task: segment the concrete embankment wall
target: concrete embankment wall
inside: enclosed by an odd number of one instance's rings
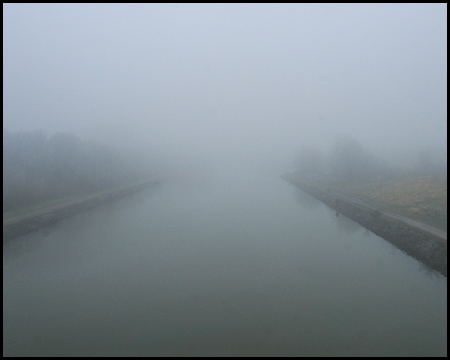
[[[83,201],[67,205],[38,215],[27,217],[21,220],[3,226],[3,242],[22,236],[53,224],[59,221],[85,211],[87,211],[96,207],[113,201],[122,197],[129,195],[158,184],[160,182],[154,181],[147,182],[125,188],[123,188],[93,197]]]
[[[284,179],[322,202],[328,206],[343,214],[387,241],[427,266],[447,277],[447,243],[430,234],[411,227],[411,226],[382,215],[381,213],[352,203],[336,197],[330,193],[316,186],[302,181],[293,177],[283,176]]]

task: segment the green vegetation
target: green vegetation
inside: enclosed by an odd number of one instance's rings
[[[139,179],[148,178],[149,171],[132,156],[126,157],[111,148],[96,143],[83,141],[73,134],[57,133],[49,137],[41,132],[20,131],[13,133],[3,130],[3,213],[9,216],[33,209],[52,206],[117,187],[126,185]]]

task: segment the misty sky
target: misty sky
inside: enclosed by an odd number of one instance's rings
[[[405,150],[411,146],[447,148],[447,4],[322,5],[312,4],[209,4],[82,4],[3,4],[3,127],[11,131],[40,129],[49,134],[59,131],[73,132],[84,139],[93,139],[122,146],[135,146],[155,153],[189,154],[193,156],[267,156],[273,160],[292,157],[297,149],[306,144],[325,149],[332,144],[337,135],[348,134],[372,150]]]

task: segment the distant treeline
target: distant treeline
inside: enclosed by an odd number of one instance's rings
[[[132,159],[128,159],[104,145],[80,140],[76,135],[68,133],[57,133],[49,137],[41,131],[26,131],[10,132],[4,129],[3,134],[3,210],[7,211],[21,206],[65,196],[99,190],[118,185],[137,179],[142,174],[136,165],[134,165]]]
[[[303,148],[298,153],[295,162],[296,171],[302,172],[306,176],[310,176],[314,178],[323,177],[334,179],[338,181],[353,182],[365,182],[384,181],[402,177],[434,175],[447,173],[447,164],[445,156],[445,161],[435,159],[433,153],[429,150],[418,151],[413,162],[409,165],[392,163],[387,159],[382,159],[371,152],[354,139],[347,136],[337,138],[333,146],[330,150],[329,154],[324,154],[314,148],[308,147]]]

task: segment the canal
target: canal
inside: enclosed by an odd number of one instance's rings
[[[219,172],[166,183],[62,221],[54,226],[14,240],[3,246],[3,356],[447,356],[447,279],[431,271],[390,244],[285,182],[278,175],[241,170]]]

